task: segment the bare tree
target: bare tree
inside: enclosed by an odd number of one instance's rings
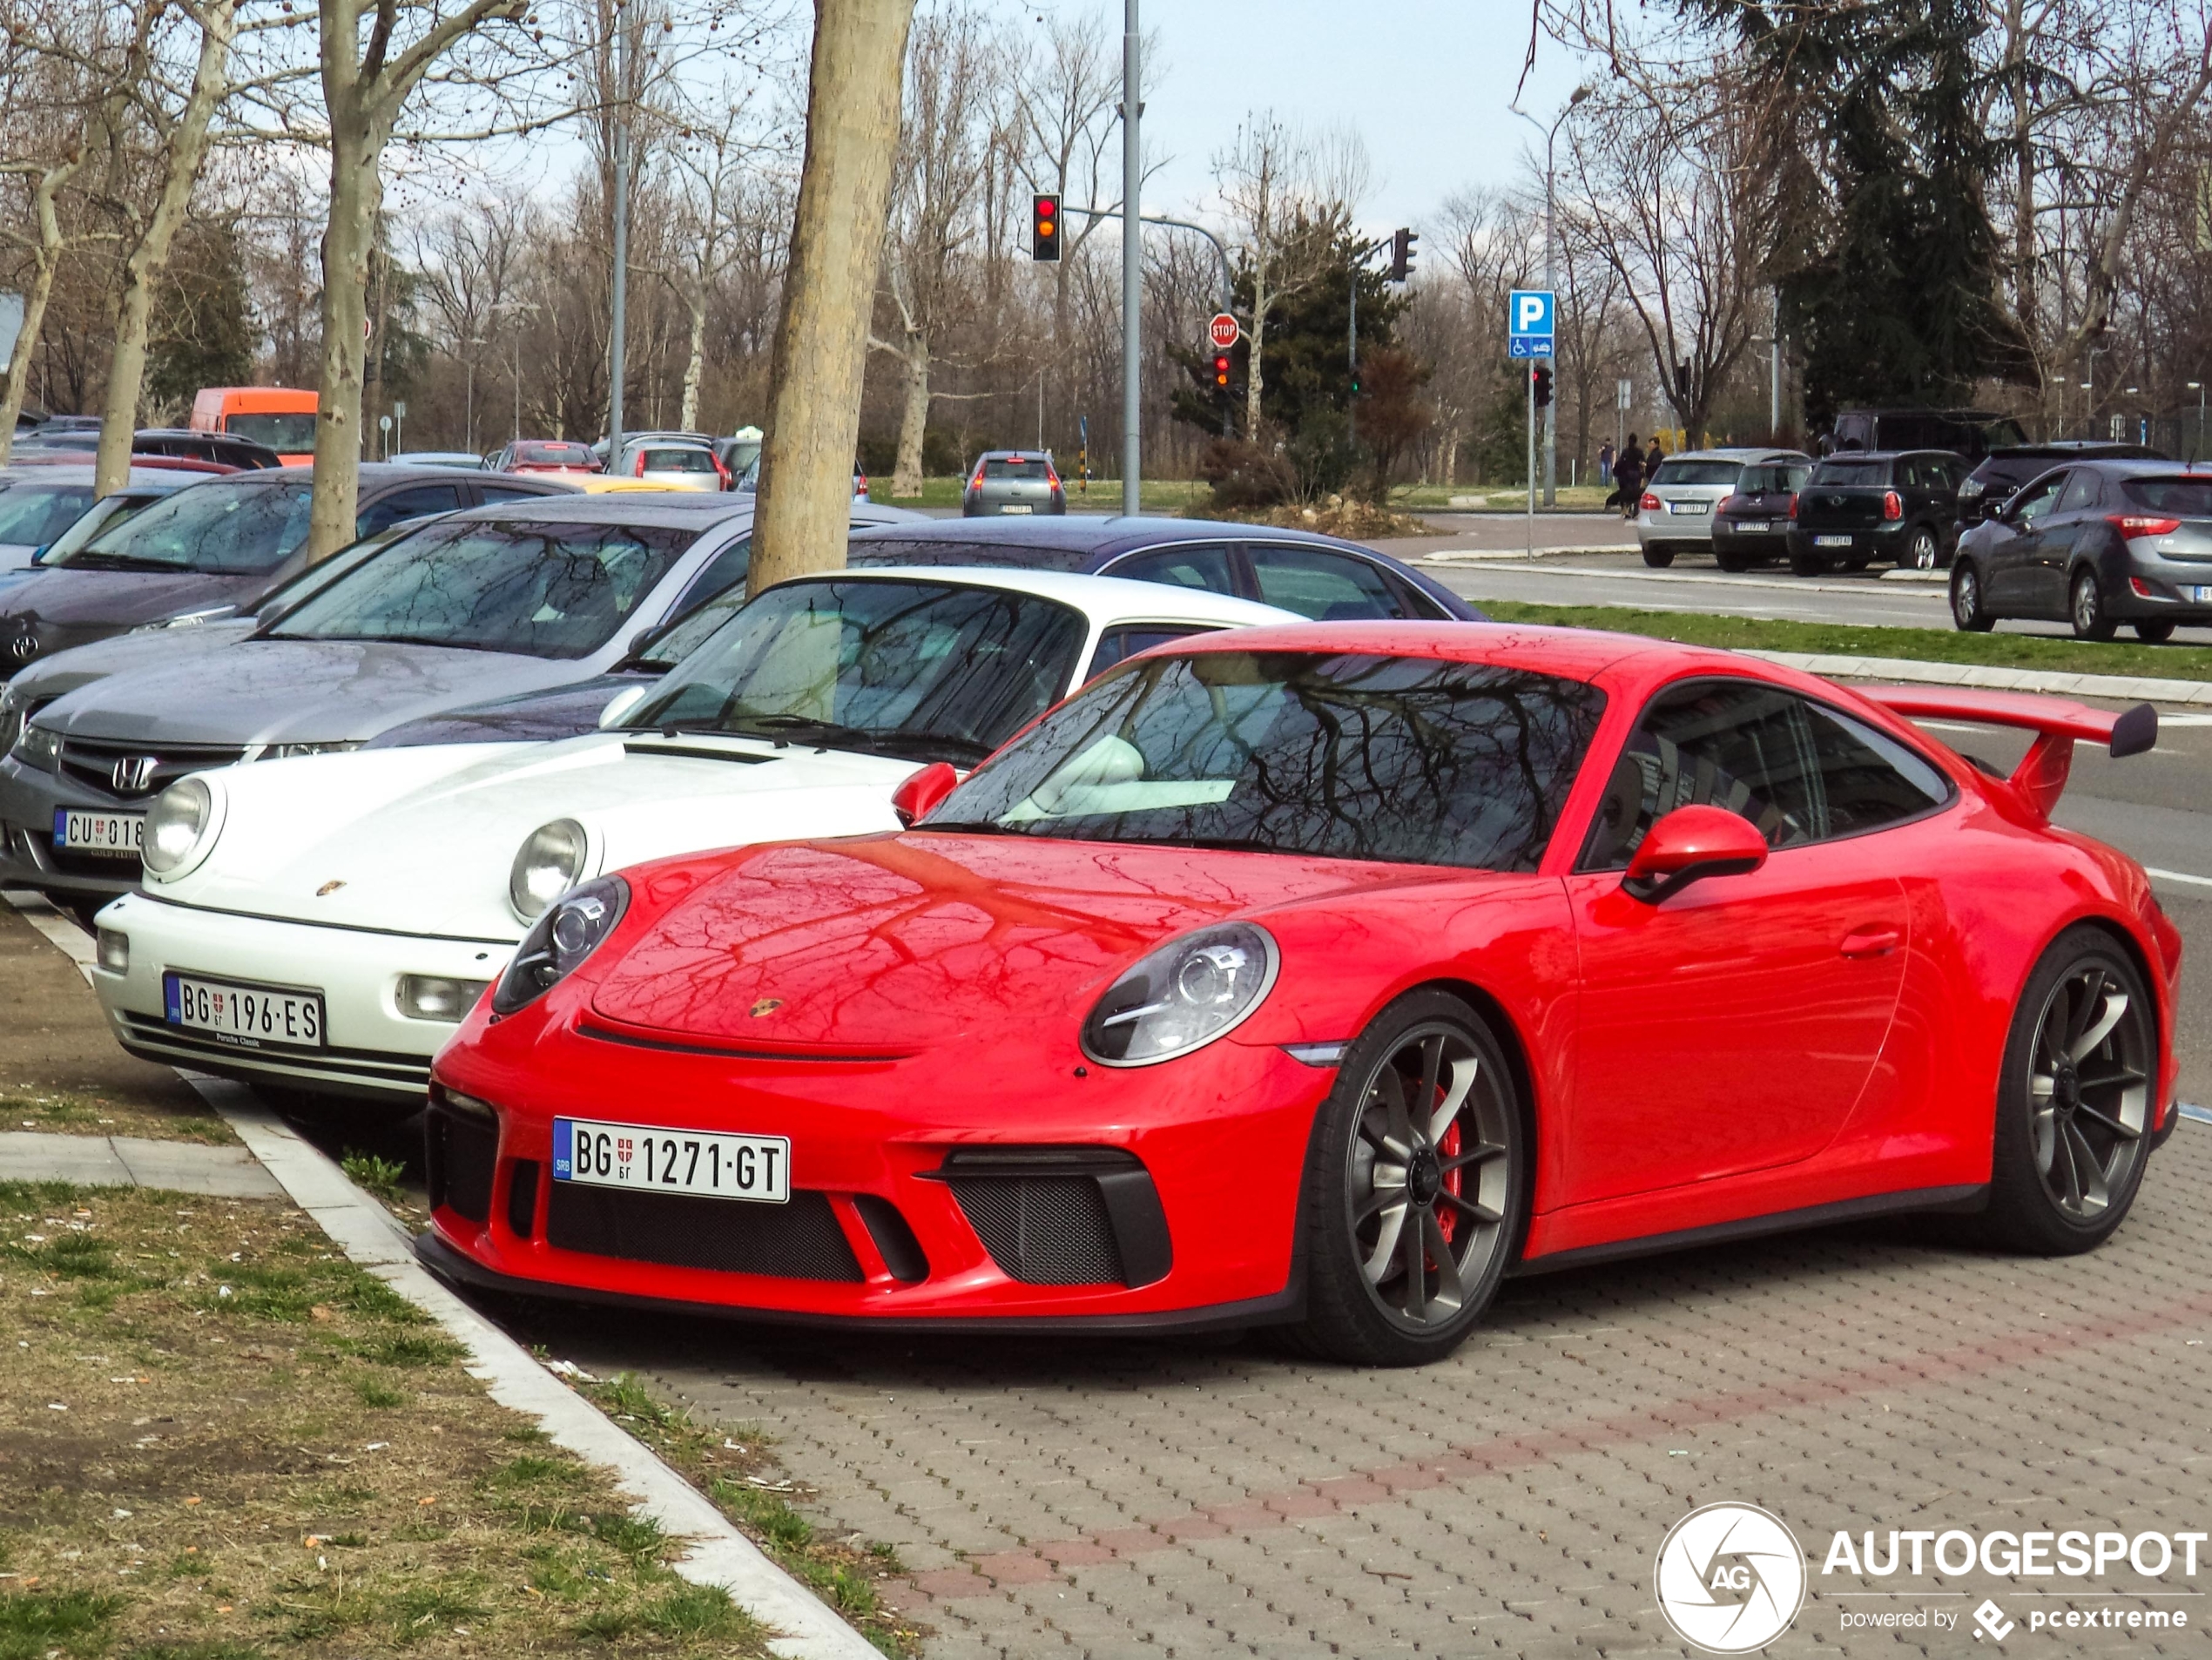
[[[912,0],[817,0],[806,122],[806,148],[775,346],[749,586],[753,593],[787,577],[841,566],[850,509],[850,469],[856,448],[867,336],[900,124],[901,71],[912,15]]]
[[[1251,115],[1241,125],[1232,145],[1212,159],[1217,184],[1252,286],[1251,316],[1244,321],[1247,345],[1245,433],[1256,438],[1261,428],[1267,327],[1271,310],[1320,281],[1326,271],[1332,238],[1322,228],[1334,213],[1353,206],[1349,192],[1365,187],[1365,161],[1354,145],[1333,137],[1318,146],[1270,111]]]
[[[10,12],[4,47],[0,47],[0,98],[9,110],[5,151],[0,151],[0,178],[24,187],[26,213],[21,225],[0,219],[0,239],[22,251],[30,267],[19,327],[0,388],[0,464],[10,458],[17,417],[26,400],[32,358],[38,347],[60,262],[70,243],[59,209],[59,199],[86,163],[90,118],[82,78],[70,66],[37,51],[34,35]]]
[[[746,133],[752,117],[743,101],[725,107],[712,124],[689,121],[670,143],[671,165],[676,178],[678,258],[669,280],[683,302],[688,322],[688,342],[678,427],[696,430],[706,361],[709,312],[725,273],[745,256],[747,222],[758,216],[762,192],[752,182],[755,160],[764,146]]]

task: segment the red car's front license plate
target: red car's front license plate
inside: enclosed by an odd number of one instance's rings
[[[786,1138],[708,1133],[626,1124],[556,1118],[554,1124],[553,1178],[556,1181],[643,1191],[779,1204],[789,1201],[790,1144]]]

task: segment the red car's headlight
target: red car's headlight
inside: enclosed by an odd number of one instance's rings
[[[1278,950],[1270,934],[1253,924],[1238,922],[1201,928],[1153,952],[1124,973],[1101,999],[1084,1023],[1080,1039],[1084,1055],[1102,1065],[1125,1067],[1157,1063],[1189,1053],[1227,1033],[1256,1010],[1275,982],[1279,966]]]
[[[592,954],[618,923],[630,901],[630,887],[619,876],[605,876],[580,885],[553,903],[530,928],[500,979],[491,1002],[495,1013],[502,1016],[516,1012],[552,988]]]

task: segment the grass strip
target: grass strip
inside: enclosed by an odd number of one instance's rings
[[[2151,645],[2130,641],[2094,642],[2049,637],[1757,618],[1617,606],[1566,606],[1480,598],[1475,603],[1494,620],[1598,629],[1730,649],[1843,655],[2054,671],[2212,681],[2212,651],[2190,644]]]
[[[765,1657],[766,1632],[722,1592],[689,1585],[671,1569],[676,1545],[636,1516],[604,1474],[554,1447],[521,1416],[497,1406],[458,1365],[459,1350],[426,1315],[341,1255],[309,1218],[286,1204],[33,1183],[0,1183],[0,1393],[14,1407],[0,1449],[0,1660],[339,1660],[399,1652],[431,1660],[498,1656]]]
[[[635,1375],[624,1373],[610,1380],[577,1380],[574,1386],[703,1492],[769,1556],[812,1589],[882,1652],[906,1660],[918,1657],[928,1631],[884,1604],[876,1582],[907,1572],[892,1546],[853,1536],[828,1538],[793,1503],[811,1496],[795,1482],[778,1477],[771,1436],[755,1424],[711,1431],[659,1400]]]
[[[0,1092],[0,1130],[24,1130],[96,1136],[113,1135],[220,1144],[235,1142],[236,1137],[212,1110],[169,1111],[65,1091]]]

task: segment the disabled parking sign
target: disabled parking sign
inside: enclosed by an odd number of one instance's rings
[[[1513,358],[1549,358],[1554,355],[1554,294],[1548,290],[1513,290],[1508,298],[1509,356]]]

